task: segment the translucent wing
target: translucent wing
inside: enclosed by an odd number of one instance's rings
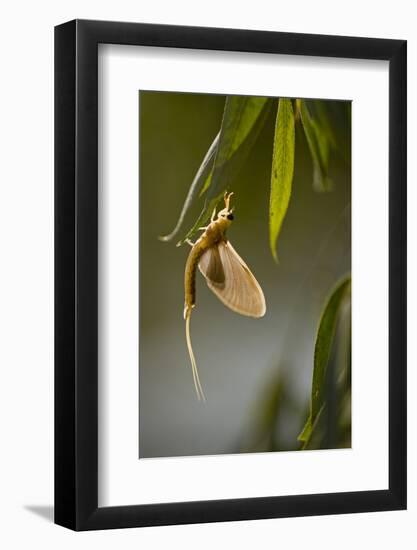
[[[218,246],[213,246],[205,252],[201,258],[199,263],[199,267],[201,272],[205,277],[207,279],[218,285],[224,284],[225,280],[225,275],[220,255]]]
[[[203,255],[200,261],[199,266],[201,272],[206,279],[208,286],[227,307],[240,314],[255,317],[262,317],[266,311],[266,306],[263,292],[259,284],[244,261],[240,257],[229,242],[221,241],[219,244],[207,250]],[[219,275],[221,269],[224,275],[223,281]],[[218,266],[219,261],[221,267]]]

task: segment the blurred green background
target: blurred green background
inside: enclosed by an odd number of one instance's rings
[[[192,342],[207,402],[198,402],[194,391],[190,362],[185,341],[183,276],[189,246],[161,242],[157,237],[171,231],[177,220],[190,184],[221,124],[225,96],[163,92],[139,92],[140,168],[140,267],[139,458],[301,449],[297,437],[305,423],[309,408],[315,339],[320,316],[329,293],[339,279],[351,271],[351,227],[350,118],[348,108],[340,102],[327,102],[340,148],[331,158],[330,171],[334,184],[332,192],[320,193],[313,190],[312,161],[303,132],[297,123],[293,192],[278,244],[280,264],[276,265],[271,256],[268,233],[268,212],[275,111],[271,112],[241,171],[229,184],[234,193],[235,219],[227,237],[252,270],[266,295],[267,313],[263,319],[246,318],[227,309],[207,287],[201,275],[197,272],[197,303],[191,319]],[[350,447],[350,421],[348,417],[348,428],[331,446]],[[202,207],[202,201],[188,212],[185,230],[192,226]],[[344,408],[350,414],[350,403]]]

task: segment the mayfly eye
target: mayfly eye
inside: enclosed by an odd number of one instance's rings
[[[227,215],[228,220],[232,221],[233,219],[234,221],[234,215],[231,213]]]

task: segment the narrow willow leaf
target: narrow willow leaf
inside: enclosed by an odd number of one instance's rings
[[[301,105],[301,99],[295,99],[294,104],[294,117],[296,124],[300,119],[301,115],[300,111]]]
[[[297,437],[298,441],[305,442],[308,440],[311,434],[312,428],[311,414],[310,414],[301,432]]]
[[[212,173],[214,172],[211,171],[204,184],[199,193],[199,197],[203,196],[211,184],[212,177]],[[213,165],[214,163],[214,158],[213,160]]]
[[[190,187],[179,217],[176,225],[170,234],[159,237],[161,241],[170,241],[178,234],[183,224],[186,214],[194,200],[199,194],[202,189],[209,185],[211,180],[214,161],[218,146],[220,133],[218,133],[211,145],[204,158],[202,163],[199,168]]]
[[[216,154],[213,169],[202,189],[200,195],[206,192],[205,204],[198,218],[182,240],[178,242],[177,246],[181,245],[186,239],[190,239],[203,224],[209,219],[214,208],[222,197],[225,191],[231,189],[231,183],[239,172],[261,130],[264,125],[273,101],[267,98],[251,97],[227,96],[225,106]]]
[[[326,304],[320,320],[315,346],[314,357],[314,364],[311,399],[311,423],[313,424],[318,413],[325,402],[326,386],[326,373],[336,331],[337,324],[344,299],[349,294],[352,280],[348,277],[338,284],[332,293]]]
[[[326,132],[310,112],[307,100],[300,100],[300,109],[301,119],[307,141],[313,161],[313,187],[318,191],[328,191],[332,189],[332,183],[328,173],[329,163],[330,143],[328,135]]]
[[[313,118],[317,119],[317,125],[320,132],[324,134],[325,137],[328,142],[329,148],[337,149],[337,142],[331,120],[329,109],[329,102],[322,100],[311,100],[309,103],[311,106],[313,114]]]
[[[210,201],[206,201],[202,210],[196,221],[184,237],[184,238],[179,241],[176,246],[181,246],[186,240],[191,238],[198,230],[201,227],[209,220],[211,213],[221,197],[216,197]]]
[[[302,449],[315,448],[320,448],[323,443],[323,437],[328,436],[329,424],[329,415],[332,415],[331,408],[331,398],[335,399],[335,395],[329,392],[340,391],[342,396],[350,391],[350,378],[349,374],[350,368],[350,313],[347,319],[345,305],[350,293],[351,280],[349,276],[340,282],[327,300],[324,310],[321,316],[315,345],[313,378],[311,396],[310,413],[305,425],[297,439],[303,443]],[[343,365],[337,380],[333,377],[333,384],[329,385],[328,372],[330,365],[334,368]],[[335,362],[331,358],[332,351],[335,345],[336,333],[339,333],[337,350],[339,355],[339,360]],[[341,416],[343,409],[342,407],[337,414]],[[344,338],[340,339],[340,332],[344,333]],[[338,399],[343,400],[340,396]]]
[[[276,249],[277,241],[287,210],[291,194],[294,169],[295,132],[293,108],[291,100],[283,98],[279,100],[275,129],[271,181],[269,221],[270,248],[275,261],[278,261]]]
[[[297,439],[302,443],[301,449],[304,450],[311,448],[311,444],[314,439],[317,440],[316,432],[320,429],[322,422],[323,417],[323,413],[325,406],[323,405],[320,409],[315,418],[313,423],[311,413],[302,431]]]
[[[247,96],[227,96],[223,116],[218,147],[213,172],[212,180],[209,191],[209,199],[219,195],[224,189],[224,171],[227,164],[238,150],[248,138],[255,126],[255,125],[268,102],[268,98]]]

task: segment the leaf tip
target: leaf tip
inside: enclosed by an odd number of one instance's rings
[[[161,236],[158,236],[158,240],[162,242],[169,242],[171,239],[172,238],[171,235],[167,235],[163,236],[159,235]]]
[[[276,245],[272,244],[271,245],[271,251],[274,262],[278,265],[279,265],[279,261],[277,252],[276,247]]]
[[[333,181],[329,176],[323,176],[315,171],[313,177],[313,188],[316,192],[321,193],[327,193],[333,191],[334,188]]]

